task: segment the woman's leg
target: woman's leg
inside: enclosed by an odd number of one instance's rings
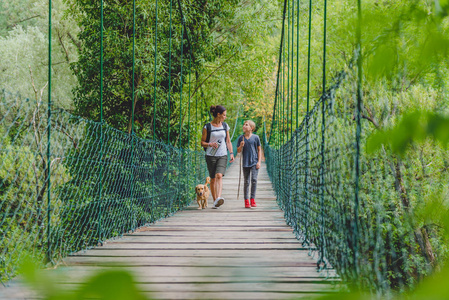
[[[220,173],[216,173],[218,174],[215,174],[215,196],[216,196],[214,200],[220,197],[221,197],[222,190],[223,184],[222,177],[224,176]]]
[[[210,189],[214,202],[217,197],[216,186],[216,175],[217,161],[215,157],[210,156],[206,156],[206,162],[209,173],[209,177],[211,178]]]
[[[224,175],[226,170],[227,160],[227,156],[222,156],[217,158],[216,170],[215,177],[215,195],[216,197],[214,203],[214,207],[217,207],[216,208],[220,206],[224,203],[224,198],[221,197],[222,190],[223,186],[223,182],[222,179]]]
[[[211,180],[210,187],[212,196],[214,201],[215,201],[216,197],[217,199],[216,192],[216,185],[215,187],[216,182],[215,178],[212,178]]]

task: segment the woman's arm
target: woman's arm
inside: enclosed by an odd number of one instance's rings
[[[207,135],[207,131],[204,127],[202,131],[202,136],[201,141],[200,143],[202,147],[207,147],[209,146],[213,148],[217,148],[218,146],[218,144],[214,142],[215,143],[206,142]]]
[[[202,131],[202,136],[201,141],[200,143],[202,147],[208,147],[209,145],[210,144],[206,142],[207,132],[207,131],[204,127]]]

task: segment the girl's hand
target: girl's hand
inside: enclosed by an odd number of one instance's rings
[[[256,169],[260,169],[261,165],[261,164],[259,161],[256,165]]]
[[[215,149],[218,148],[218,143],[214,142],[210,143],[209,142],[209,146]]]
[[[230,161],[228,162],[232,163],[234,160],[234,156],[232,153],[230,156]]]

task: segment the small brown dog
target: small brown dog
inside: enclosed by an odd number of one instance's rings
[[[207,200],[210,194],[210,191],[207,185],[208,184],[210,184],[210,177],[207,177],[206,182],[204,185],[202,184],[197,185],[195,189],[196,194],[197,198],[197,202],[199,206],[198,210],[199,209],[204,209],[208,206],[207,204]]]

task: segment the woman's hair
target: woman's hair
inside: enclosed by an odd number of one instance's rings
[[[210,108],[210,112],[214,117],[218,117],[217,116],[218,113],[222,114],[227,109],[223,106],[219,105],[215,106],[211,106]]]

